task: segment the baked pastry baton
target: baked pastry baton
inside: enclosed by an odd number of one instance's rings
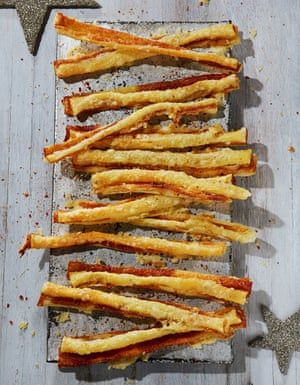
[[[154,150],[175,149],[194,148],[208,146],[213,147],[243,145],[247,143],[247,129],[243,127],[240,130],[225,132],[222,126],[218,125],[204,127],[197,130],[182,126],[176,127],[173,124],[166,128],[149,127],[149,131],[143,130],[139,130],[135,133],[121,133],[116,135],[112,135],[94,143],[89,147],[92,149],[105,149],[109,148],[119,150],[132,150],[136,149],[145,150]],[[98,125],[92,126],[66,126],[66,141],[75,138],[84,133],[98,129]]]
[[[128,222],[151,215],[155,215],[163,212],[169,208],[186,206],[189,203],[179,199],[154,195],[131,198],[110,203],[106,203],[89,201],[79,201],[78,204],[79,207],[75,210],[58,210],[54,212],[53,219],[54,223],[67,223],[65,224],[76,223],[83,224],[88,222],[91,223],[104,224],[122,222]],[[71,200],[67,205],[73,205]]]
[[[198,308],[176,303],[165,302],[156,300],[149,300],[133,297],[129,297],[121,295],[88,288],[73,288],[56,284],[47,281],[42,288],[40,297],[38,302],[38,306],[58,307],[65,307],[82,311],[89,313],[95,311],[107,312],[131,318],[142,318],[153,321],[156,321],[163,325],[170,323],[175,323],[191,329],[216,331],[222,333],[227,333],[233,325],[240,323],[239,310],[237,307],[225,307],[217,311],[204,311]]]
[[[75,367],[79,366],[103,363],[107,363],[112,367],[120,369],[124,369],[139,359],[147,360],[150,354],[156,351],[165,349],[176,346],[198,346],[214,343],[219,340],[225,340],[231,338],[237,330],[245,327],[245,317],[240,309],[241,321],[237,324],[232,326],[228,333],[221,333],[210,331],[183,331],[187,329],[178,326],[147,329],[146,330],[118,331],[87,336],[75,337],[64,337],[59,352],[59,358],[58,363],[59,367]],[[100,351],[88,354],[82,354],[86,351],[95,351]],[[110,346],[119,346],[123,346],[119,348],[109,349]]]
[[[210,178],[196,178],[183,172],[159,170],[144,170],[134,169],[110,170],[93,174],[92,181],[93,192],[104,196],[125,193],[145,193],[179,197],[192,199],[196,201],[225,201],[229,202],[233,199],[244,200],[252,195],[249,191],[233,184],[233,180],[232,175]]]
[[[237,76],[233,74],[227,76],[223,74],[206,74],[170,81],[158,82],[141,85],[132,86],[98,92],[75,94],[63,98],[64,109],[66,114],[70,116],[77,116],[83,113],[89,114],[101,111],[120,109],[125,107],[130,108],[138,106],[143,106],[154,103],[171,102],[182,102],[189,101],[221,94],[226,94],[234,90],[239,89],[239,80]]]
[[[147,254],[160,254],[181,260],[191,258],[210,259],[224,255],[228,248],[226,242],[202,241],[182,241],[131,235],[125,234],[117,234],[92,231],[90,232],[85,232],[67,233],[62,235],[52,236],[45,236],[37,234],[28,234],[19,250],[20,254],[23,255],[27,249],[55,249],[68,248],[78,246],[92,246],[115,249],[126,252],[135,252]]]
[[[255,174],[256,170],[256,158],[250,149],[240,150],[234,150],[227,148],[222,149],[208,150],[200,152],[188,152],[182,153],[165,151],[161,152],[142,150],[115,150],[111,149],[107,150],[91,150],[83,151],[73,157],[72,161],[74,169],[82,172],[93,173],[110,169],[135,168],[154,170],[166,170],[183,171],[187,174],[197,177],[210,177],[230,174],[242,176],[247,176]]]
[[[94,225],[108,223],[128,223],[142,227],[148,227],[167,231],[182,232],[191,234],[195,237],[207,236],[212,238],[244,243],[254,242],[256,238],[256,234],[254,230],[246,226],[236,223],[226,221],[215,218],[211,213],[205,212],[198,214],[191,214],[188,209],[182,208],[193,202],[179,200],[177,205],[176,198],[169,198],[170,200],[165,206],[164,210],[154,210],[150,213],[146,215],[142,215],[138,208],[144,204],[142,197],[136,199],[119,201],[118,203],[108,204],[91,201],[82,200],[68,201],[68,206],[69,210],[58,210],[54,212],[54,222],[66,224]],[[157,197],[162,198],[162,196]]]
[[[66,78],[80,75],[89,74],[113,68],[118,68],[127,65],[131,65],[138,60],[142,60],[156,55],[148,52],[134,51],[114,50],[110,48],[102,48],[80,55],[63,59],[55,60],[54,66],[57,76],[61,78]],[[236,44],[240,43],[239,33],[237,27],[232,24],[218,24],[206,28],[162,36],[156,40],[178,47],[182,46],[188,48],[228,47],[229,48]]]
[[[218,109],[218,100],[214,98],[208,98],[197,102],[179,103],[173,103],[169,102],[165,103],[159,103],[150,105],[136,111],[119,121],[102,127],[99,127],[95,130],[85,132],[75,138],[69,140],[62,143],[55,144],[44,148],[44,152],[45,158],[48,162],[53,163],[66,158],[72,156],[80,151],[85,150],[98,141],[103,139],[111,135],[117,134],[125,130],[131,132],[143,127],[149,120],[155,116],[167,115],[168,117],[176,122],[181,116],[186,115],[211,114],[215,114]]]
[[[158,291],[166,292],[182,296],[206,298],[223,302],[230,302],[244,305],[251,292],[252,282],[247,278],[240,278],[229,276],[224,276],[209,274],[203,274],[198,272],[172,269],[167,268],[159,269],[152,269],[138,268],[130,266],[112,266],[101,264],[88,264],[78,261],[71,261],[68,265],[68,277],[73,287],[104,287],[108,288],[115,287],[122,287],[138,289],[148,289]]]
[[[57,33],[79,40],[100,45],[107,49],[89,54],[88,58],[85,56],[68,59],[68,63],[72,63],[76,62],[81,64],[84,59],[84,63],[81,67],[81,71],[68,71],[67,74],[72,75],[92,72],[117,67],[126,64],[130,64],[133,60],[142,59],[145,54],[149,57],[157,55],[171,56],[171,57],[187,59],[197,62],[205,66],[216,68],[228,72],[239,72],[242,66],[237,59],[213,53],[205,52],[198,52],[178,46],[177,46],[158,40],[141,37],[125,32],[104,28],[94,24],[80,22],[80,21],[66,16],[58,12],[55,17],[54,23]],[[123,56],[117,57],[108,64],[107,60],[111,59],[111,55],[103,58],[102,55],[108,53],[107,48],[113,50],[122,50],[123,54],[128,54],[127,59]],[[60,61],[55,63],[56,71],[59,72],[58,68],[64,63]],[[59,75],[62,77],[66,76],[66,72]],[[88,59],[93,59],[91,64]]]

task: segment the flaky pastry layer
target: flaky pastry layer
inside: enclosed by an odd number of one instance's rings
[[[105,69],[111,68],[130,63],[134,60],[143,58],[141,54],[149,56],[158,55],[162,55],[187,59],[201,63],[203,65],[219,69],[230,72],[238,72],[241,68],[241,64],[236,59],[212,53],[202,52],[197,52],[158,40],[144,38],[124,32],[108,29],[92,24],[84,23],[72,18],[65,16],[61,13],[57,13],[54,22],[56,30],[58,33],[75,39],[97,44],[113,50],[123,50],[123,55],[111,58],[111,55],[103,58],[103,54],[108,53],[102,50],[95,52],[87,57],[85,55],[73,58],[76,60],[69,59],[67,64],[74,63],[81,63],[80,71],[66,68],[59,72],[58,68],[65,63],[61,61],[55,63],[56,70],[60,76],[72,75],[76,74],[93,72]],[[109,64],[109,59],[113,59]]]
[[[105,223],[128,222],[153,214],[160,213],[169,208],[183,206],[184,202],[180,199],[176,199],[162,196],[147,196],[134,199],[123,200],[108,204],[96,203],[92,202],[89,204],[85,201],[85,207],[78,208],[75,210],[58,210],[54,212],[54,222],[59,223],[72,224],[79,223],[83,224],[86,222],[94,222],[98,224]]]
[[[125,317],[139,317],[156,320],[163,324],[175,323],[184,327],[193,328],[199,330],[210,330],[217,331],[221,333],[228,333],[233,325],[237,325],[241,324],[241,320],[239,316],[238,309],[234,307],[227,307],[215,312],[207,312],[197,308],[175,303],[141,299],[134,297],[128,297],[113,293],[108,293],[103,291],[86,288],[73,288],[64,286],[49,282],[46,282],[42,288],[38,306],[44,306],[67,307],[85,311],[107,311],[119,314]]]
[[[142,215],[138,218],[133,216],[131,212],[126,211],[126,207],[139,207],[139,203],[142,198],[130,199],[122,201],[118,204],[107,204],[93,201],[79,200],[69,201],[68,206],[69,210],[59,210],[54,213],[54,221],[60,223],[88,225],[95,225],[105,223],[117,222],[130,223],[137,226],[154,228],[169,231],[189,233],[195,236],[208,236],[212,238],[244,243],[250,243],[255,241],[256,237],[256,232],[252,229],[238,223],[230,222],[218,219],[209,213],[205,212],[200,214],[191,214],[188,210],[183,208],[193,202],[178,200],[170,197],[169,208],[167,203],[163,210],[154,210],[148,215]],[[120,211],[121,206],[123,208],[121,213]]]
[[[75,138],[69,140],[65,142],[46,147],[44,150],[45,158],[48,162],[53,163],[65,158],[69,157],[83,150],[85,150],[95,143],[111,135],[117,134],[123,130],[135,131],[155,116],[167,115],[172,119],[176,121],[183,115],[208,114],[216,114],[218,107],[218,99],[210,98],[196,102],[180,103],[159,103],[150,105],[138,110],[130,115],[115,123],[102,127],[98,127],[97,129],[83,133]]]
[[[174,196],[193,199],[200,201],[229,201],[233,199],[238,199],[245,200],[251,195],[249,191],[245,189],[232,184],[232,175],[212,178],[196,178],[183,172],[159,170],[124,169],[122,170],[113,170],[97,173],[92,176],[92,181],[93,191],[98,194],[105,195],[128,193],[139,193],[162,194],[168,196]]]
[[[75,169],[79,171],[91,172],[92,173],[109,169],[133,168],[137,167],[142,169],[159,170],[163,169],[168,170],[183,171],[187,174],[199,177],[205,177],[232,174],[237,175],[252,175],[256,169],[256,160],[252,154],[252,150],[234,150],[227,148],[218,150],[201,152],[196,153],[188,152],[182,153],[165,151],[161,152],[142,150],[125,151],[117,150],[90,150],[84,151],[73,157],[72,161]]]
[[[155,55],[147,52],[135,51],[113,50],[109,48],[104,48],[81,55],[55,61],[54,65],[57,76],[61,78],[66,78],[86,74],[91,74],[100,71],[132,64],[136,61],[145,59]],[[237,27],[231,24],[222,24],[220,25],[214,25],[210,27],[192,31],[177,33],[160,37],[158,40],[172,45],[176,47],[182,46],[189,47],[204,47],[202,48],[217,46],[230,47],[240,42],[239,35]]]
[[[247,130],[245,127],[235,131],[225,132],[223,128],[220,125],[208,126],[197,131],[193,130],[189,130],[184,126],[181,133],[178,127],[176,132],[172,132],[173,127],[167,130],[161,128],[160,132],[140,132],[129,134],[120,133],[120,135],[113,135],[105,138],[93,144],[90,148],[97,149],[105,149],[109,148],[119,150],[135,150],[133,149],[148,150],[181,149],[187,148],[208,146],[228,146],[243,145],[247,143]],[[77,126],[67,126],[66,133],[66,140],[72,139],[83,133],[89,132],[98,128],[98,126],[91,126],[87,127]]]
[[[27,249],[48,249],[68,248],[76,246],[95,246],[99,247],[110,248],[127,252],[138,252],[148,254],[161,254],[179,259],[197,258],[206,259],[221,256],[227,251],[227,244],[223,242],[204,241],[200,242],[184,241],[179,241],[122,234],[105,233],[92,231],[93,232],[85,232],[67,233],[63,235],[51,236],[45,236],[37,234],[28,234],[19,251],[23,255]]]
[[[173,81],[160,82],[120,88],[113,90],[103,91],[95,93],[79,94],[64,97],[63,102],[66,114],[72,116],[77,116],[83,113],[92,113],[101,111],[118,109],[126,107],[130,108],[138,106],[143,106],[154,103],[173,102],[182,102],[195,100],[201,98],[228,93],[239,88],[239,78],[235,75],[224,76],[219,74],[209,74],[180,79]]]
[[[82,355],[74,353],[65,353],[59,350],[59,359],[58,363],[59,367],[75,367],[103,363],[108,363],[112,367],[123,369],[132,364],[137,360],[146,356],[156,351],[176,346],[188,346],[210,344],[215,342],[218,340],[225,340],[231,337],[232,335],[226,337],[220,333],[203,331],[193,331],[195,332],[190,332],[174,334],[169,334],[163,337],[156,338],[133,345],[129,345],[123,348],[99,353],[94,353],[87,355]],[[93,336],[83,336],[84,339],[90,340]],[[125,332],[115,332],[116,335],[127,332]],[[99,338],[102,338],[100,334]]]
[[[215,239],[220,239],[242,243],[249,243],[254,242],[256,238],[256,234],[255,230],[246,226],[234,222],[230,222],[218,219],[207,213],[193,215],[187,211],[185,214],[182,210],[179,212],[172,212],[172,208],[171,211],[161,215],[158,214],[156,217],[145,217],[129,222],[138,226],[156,228],[162,230],[189,233],[195,236],[200,236],[205,235]]]
[[[228,276],[221,276],[181,270],[169,269],[150,269],[119,266],[121,267],[96,264],[87,264],[77,261],[70,261],[68,267],[68,277],[73,287],[124,287],[138,289],[147,289],[166,292],[182,296],[207,298],[227,302],[231,302],[244,305],[251,292],[252,282],[246,278],[239,278]]]

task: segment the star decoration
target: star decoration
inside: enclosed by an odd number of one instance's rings
[[[98,8],[99,4],[95,1],[91,0],[0,0],[0,8],[16,8],[19,17],[23,28],[26,41],[29,49],[32,54],[35,55],[38,49],[41,36],[50,13],[51,9],[56,8]]]
[[[268,329],[268,335],[258,337],[248,343],[250,347],[269,349],[275,351],[276,356],[281,373],[287,374],[288,369],[292,353],[296,351],[300,351],[300,309],[295,313],[284,321],[278,320],[275,316],[266,306],[262,306],[262,313]]]

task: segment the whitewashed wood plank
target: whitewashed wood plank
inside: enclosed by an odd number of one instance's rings
[[[8,194],[8,230],[6,252],[6,273],[4,279],[4,289],[3,298],[5,303],[11,303],[4,315],[4,328],[1,340],[1,357],[3,370],[0,381],[1,384],[18,384],[43,383],[45,367],[46,335],[44,310],[38,309],[36,305],[39,289],[48,274],[48,268],[43,269],[42,253],[36,253],[20,259],[17,249],[25,233],[37,227],[44,227],[45,231],[50,231],[50,215],[46,217],[46,212],[51,213],[51,201],[52,177],[51,168],[42,162],[42,155],[41,150],[47,138],[52,142],[54,121],[52,108],[47,105],[53,103],[54,85],[54,76],[50,64],[55,48],[55,35],[51,29],[47,30],[38,56],[34,58],[28,55],[22,31],[14,11],[10,11],[13,16],[8,19],[7,31],[15,37],[11,43],[11,61],[6,65],[12,68],[11,87],[12,96],[11,105],[10,145]],[[18,323],[23,320],[28,322],[28,329],[23,331],[19,330]],[[14,325],[9,325],[9,320],[13,321]],[[25,300],[19,299],[21,294]],[[34,330],[36,336],[31,336]]]
[[[26,262],[20,260],[17,251],[18,241],[23,229],[27,227],[29,206],[29,199],[24,197],[22,193],[30,190],[30,182],[28,177],[30,168],[30,152],[29,148],[31,144],[31,112],[33,69],[33,59],[26,54],[27,49],[23,40],[21,27],[15,17],[9,17],[10,25],[7,25],[7,29],[13,36],[13,41],[11,47],[11,53],[12,61],[7,62],[7,68],[12,68],[11,79],[11,117],[9,129],[9,178],[7,187],[8,191],[7,228],[5,271],[3,282],[3,303],[9,303],[10,307],[3,313],[3,329],[1,341],[1,354],[2,366],[0,383],[7,383],[20,382],[23,372],[24,342],[24,333],[19,330],[18,324],[22,319],[26,319],[29,312],[28,302],[19,300],[19,294],[27,296],[27,285],[19,287],[21,274],[26,268]],[[12,320],[13,326],[8,322]]]
[[[0,14],[0,34],[2,35],[6,32],[6,39],[1,39],[0,44],[0,50],[2,54],[0,56],[0,73],[7,75],[2,80],[2,87],[7,92],[0,93],[0,116],[1,138],[0,167],[0,256],[0,294],[1,302],[0,325],[3,325],[3,315],[9,305],[3,302],[3,283],[5,268],[5,259],[6,255],[5,251],[6,245],[7,223],[7,210],[8,188],[9,158],[9,132],[11,116],[11,93],[12,65],[13,58],[11,52],[11,47],[13,39],[13,33],[7,33],[9,23],[11,22],[13,17],[12,12],[6,15]],[[3,330],[3,326],[0,330],[0,340]]]

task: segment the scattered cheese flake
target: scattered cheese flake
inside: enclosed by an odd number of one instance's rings
[[[57,321],[57,322],[62,323],[66,322],[70,320],[70,313],[68,312],[63,312],[53,318]]]
[[[67,57],[71,57],[78,56],[84,54],[85,54],[89,51],[88,50],[81,46],[76,46],[78,47],[74,47],[70,49],[67,53]]]
[[[35,232],[37,236],[38,235],[43,236],[44,234],[42,228],[37,228]]]
[[[31,335],[33,338],[36,334],[35,330],[32,330]]]
[[[167,31],[165,27],[160,27],[155,31],[155,35],[154,33],[153,38],[157,39],[162,37],[166,35],[167,33]]]
[[[96,264],[102,264],[102,261],[100,257],[98,256],[96,256],[95,260]]]
[[[28,327],[28,322],[26,321],[21,321],[18,326],[20,330],[26,330]]]
[[[250,30],[249,33],[250,36],[253,40],[257,35],[257,30],[254,28]]]
[[[262,66],[261,65],[258,69],[258,72],[261,72],[262,71],[264,67]]]

